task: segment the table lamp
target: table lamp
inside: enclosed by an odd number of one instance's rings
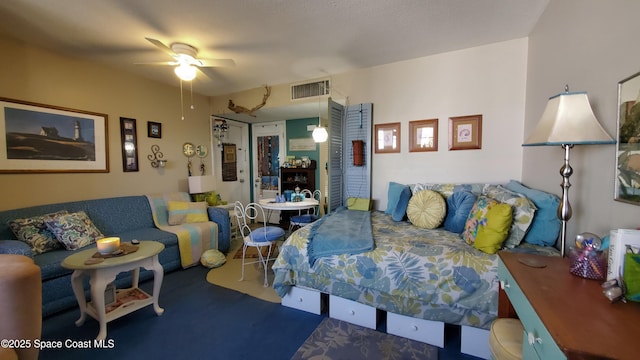
[[[562,257],[565,257],[566,225],[572,215],[572,211],[568,196],[568,190],[571,185],[569,179],[573,172],[569,162],[571,148],[575,145],[616,144],[614,139],[604,130],[596,118],[590,105],[586,92],[570,92],[567,85],[564,92],[549,98],[546,108],[533,133],[528,137],[522,146],[561,146],[564,150],[564,164],[559,171],[563,179],[561,185],[563,191],[557,214],[562,223],[560,236]]]
[[[211,196],[203,195],[206,193],[210,193],[214,191],[215,185],[215,180],[214,176],[188,176],[189,189],[189,193],[193,195],[196,201],[207,201],[210,205],[215,206],[216,194],[210,194]]]

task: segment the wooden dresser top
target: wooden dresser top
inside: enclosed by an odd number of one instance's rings
[[[616,359],[640,359],[640,303],[630,302],[624,303],[620,301],[612,303],[603,295],[601,285],[603,281],[586,279],[572,275],[569,271],[569,259],[565,258],[505,252],[500,252],[499,256],[560,349],[571,359],[611,358]],[[520,263],[519,258],[537,259],[547,265],[543,268],[534,268]]]

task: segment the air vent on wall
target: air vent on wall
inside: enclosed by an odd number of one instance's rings
[[[330,95],[330,80],[328,79],[305,83],[295,84],[291,84],[291,100],[297,100],[306,98],[319,96]]]

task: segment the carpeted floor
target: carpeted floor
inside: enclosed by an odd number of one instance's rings
[[[243,281],[239,281],[242,269],[242,259],[235,256],[238,251],[242,252],[242,241],[239,239],[234,239],[231,243],[231,248],[228,254],[226,263],[220,267],[212,269],[208,273],[206,278],[209,283],[244,293],[260,299],[274,303],[281,303],[281,300],[272,287],[274,277],[274,273],[270,268],[274,262],[269,261],[269,267],[267,273],[267,278],[269,283],[269,287],[264,287],[264,269],[257,263],[245,265],[245,273]],[[255,252],[256,258],[246,259],[250,262],[257,260],[257,252]]]
[[[363,359],[383,360],[398,359],[438,360],[438,348],[419,342],[373,330],[331,318],[325,318],[293,356],[291,360],[316,359],[348,359],[352,360]]]

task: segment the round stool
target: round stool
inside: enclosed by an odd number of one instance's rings
[[[522,350],[524,329],[520,321],[521,320],[510,318],[499,318],[494,321],[491,326],[489,340],[489,345],[492,356],[492,359],[501,360],[517,360],[522,359]]]
[[[30,340],[33,345],[34,339],[40,339],[42,326],[42,284],[40,267],[34,264],[32,259],[23,255],[5,254],[0,254],[0,320],[0,339],[17,339]],[[28,349],[14,349],[18,359],[38,359],[39,348],[32,346]],[[2,352],[2,356],[11,356],[6,352]]]

